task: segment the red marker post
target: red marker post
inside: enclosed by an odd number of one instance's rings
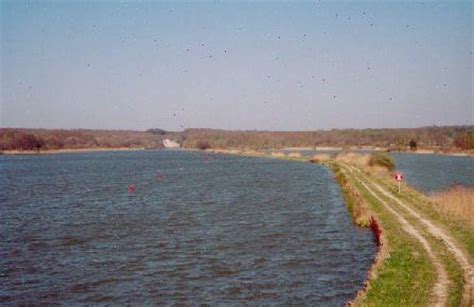
[[[398,192],[401,193],[401,184],[403,180],[403,174],[399,173],[396,173],[395,175],[395,179],[398,183]]]

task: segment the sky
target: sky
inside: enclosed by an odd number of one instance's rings
[[[153,1],[15,1],[1,0],[0,127],[116,129],[144,130],[150,128],[181,130],[188,128],[213,128],[235,130],[312,130],[342,128],[389,128],[473,124],[473,4],[469,1],[392,2],[384,1],[216,1],[159,2]]]

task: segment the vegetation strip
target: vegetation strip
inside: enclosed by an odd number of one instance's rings
[[[336,179],[340,185],[350,213],[355,223],[361,227],[370,227],[374,235],[377,246],[377,252],[373,263],[368,271],[367,278],[362,289],[358,291],[354,299],[348,302],[347,305],[354,305],[365,297],[369,290],[371,281],[375,279],[377,268],[382,264],[388,253],[388,245],[382,228],[379,223],[377,218],[369,211],[367,203],[363,197],[349,182],[349,180],[338,165],[332,163],[330,166],[336,175]]]

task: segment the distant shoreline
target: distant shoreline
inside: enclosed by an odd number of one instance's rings
[[[375,152],[380,151],[392,153],[414,154],[425,155],[443,155],[448,156],[469,157],[474,158],[474,152],[437,152],[431,149],[421,149],[414,151],[400,151],[394,150],[388,151],[387,148],[367,146],[359,147],[354,147],[356,146],[346,148],[340,147],[320,146],[315,147],[286,147],[279,149],[270,149],[276,151],[305,151],[312,150],[320,152],[343,151],[353,151],[357,152],[364,151],[373,151]]]
[[[46,155],[53,154],[72,153],[76,153],[99,152],[122,151],[141,151],[147,149],[143,147],[118,147],[116,148],[92,148],[60,149],[42,150],[38,151],[32,150],[26,150],[22,151],[18,150],[12,150],[0,151],[0,154],[7,155]]]
[[[99,152],[124,151],[133,151],[154,150],[143,147],[98,147],[96,148],[74,148],[60,149],[42,150],[38,151],[34,150],[10,150],[0,151],[0,155],[46,155],[53,154],[76,153]],[[360,148],[356,147],[343,148],[343,147],[318,146],[316,147],[289,147],[268,149],[276,152],[283,151],[309,151],[313,150],[318,152],[345,151],[375,151],[373,152],[382,151],[387,151],[387,148],[365,146]],[[460,152],[436,152],[435,150],[423,149],[415,151],[389,151],[392,153],[427,155],[439,155],[459,157],[465,157],[474,158],[474,153]],[[248,152],[249,149],[209,149],[209,151],[223,153],[232,153],[237,154],[241,152]],[[185,150],[194,150],[189,148],[179,148]],[[258,150],[249,150],[258,154]]]

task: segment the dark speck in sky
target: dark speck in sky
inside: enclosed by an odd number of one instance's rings
[[[215,8],[203,2],[196,9],[192,3],[126,1],[126,6],[113,6],[90,2],[65,7],[55,1],[47,7],[59,7],[50,10],[40,5],[30,5],[27,11],[21,1],[8,1],[2,15],[5,35],[0,39],[3,49],[5,85],[4,109],[10,111],[3,124],[14,126],[117,128],[145,129],[152,126],[159,115],[165,113],[165,119],[159,124],[167,129],[179,128],[179,120],[185,114],[171,102],[185,103],[187,113],[201,113],[189,117],[186,127],[197,126],[230,129],[244,129],[249,128],[285,130],[318,128],[374,126],[413,126],[433,122],[452,124],[469,122],[472,106],[469,68],[474,49],[470,45],[472,18],[469,3],[444,3],[442,10],[438,4],[425,4],[427,9],[421,10],[418,4],[396,2],[386,5],[339,2],[333,5],[325,1],[316,7],[299,3],[292,5],[276,2],[253,5],[237,14],[234,10],[240,6],[239,1],[215,1]],[[84,106],[85,116],[78,118],[60,104],[66,104],[72,93]],[[390,115],[390,122],[370,115],[377,102],[388,102],[380,114]],[[254,101],[272,105],[272,113],[262,116],[252,109]],[[216,117],[211,115],[218,102],[233,104]],[[300,112],[287,113],[288,100],[307,113],[299,117]],[[109,115],[109,110],[114,110],[115,101],[135,101]],[[369,110],[366,118],[353,116],[353,112],[360,109]],[[439,56],[425,56],[428,51],[441,47]],[[389,106],[413,100],[413,104],[393,109]],[[90,83],[86,90],[76,91],[77,84]],[[52,93],[46,89],[61,83],[61,89]],[[341,112],[340,121],[330,120],[335,111]],[[446,110],[445,101],[460,101]],[[245,120],[239,120],[235,114],[250,114]],[[412,121],[410,114],[424,114],[416,121]],[[40,37],[42,41],[33,45],[30,37]],[[334,104],[334,109],[318,107],[325,103]],[[209,103],[206,98],[212,93],[216,103]],[[250,90],[240,102],[243,87]],[[336,109],[336,103],[347,103],[344,108]],[[114,50],[108,57],[102,54],[105,50]],[[222,78],[223,72],[231,72],[230,78]],[[245,68],[250,65],[256,73],[252,74]],[[63,71],[70,73],[63,81]],[[22,110],[30,110],[30,115],[23,114]],[[332,97],[338,92],[342,99]],[[129,112],[131,105],[137,112]],[[203,99],[191,99],[204,95]],[[353,96],[353,102],[345,99]],[[35,92],[30,86],[35,83]],[[80,15],[87,10],[87,16]]]

